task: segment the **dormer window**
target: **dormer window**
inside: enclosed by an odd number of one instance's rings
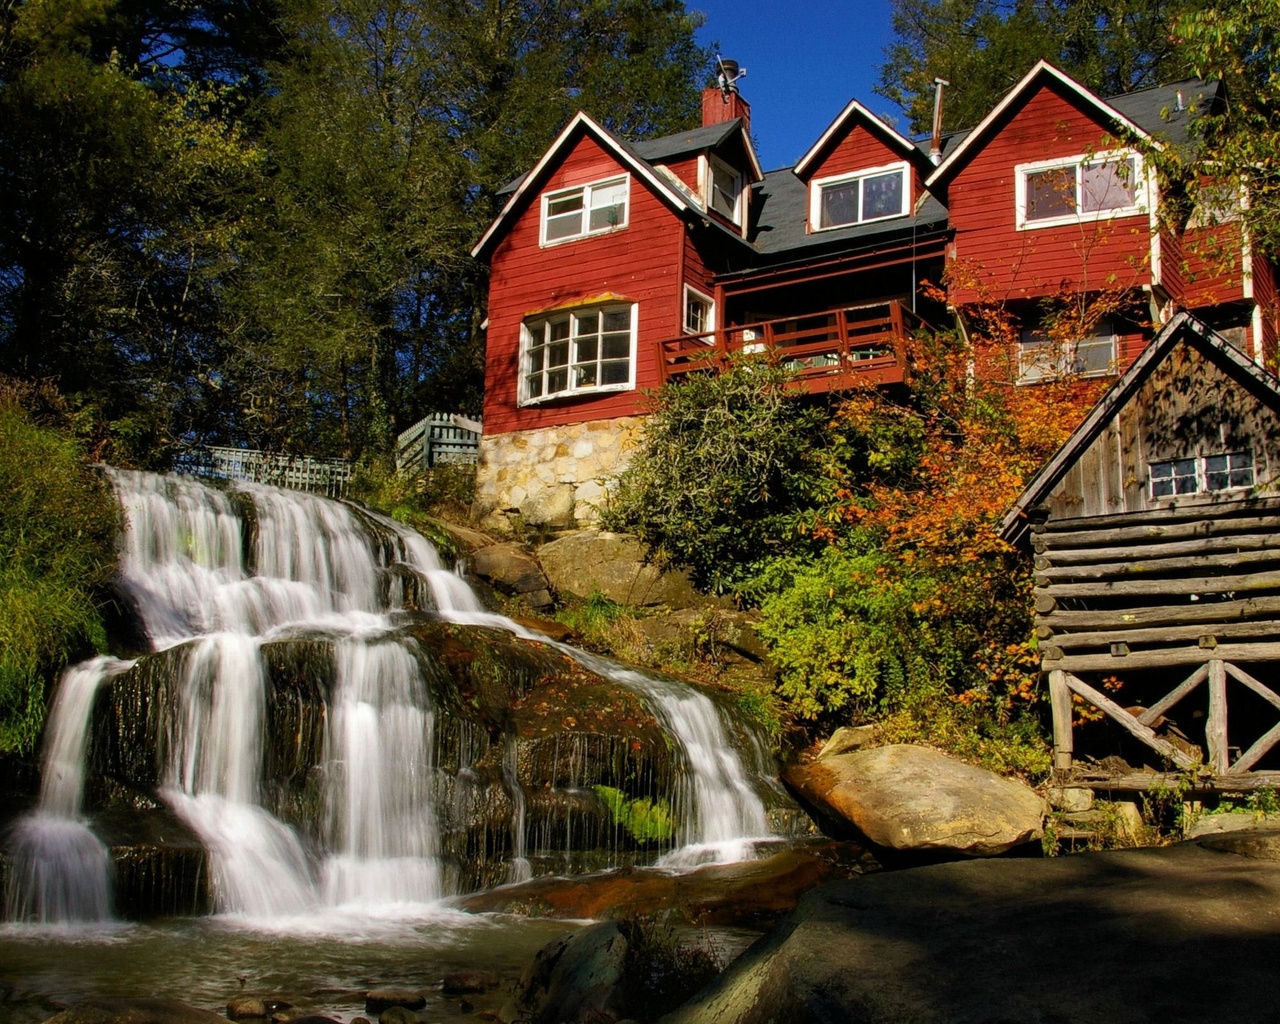
[[[1146,206],[1142,159],[1137,153],[1121,152],[1020,164],[1015,168],[1017,225],[1020,230],[1076,223],[1142,213]]]
[[[708,158],[706,178],[706,193],[705,198],[708,209],[720,214],[735,224],[741,224],[742,192],[742,175],[713,155]]]
[[[547,193],[542,196],[542,245],[554,244],[627,227],[629,199],[629,176],[624,175],[579,186]]]
[[[907,212],[908,188],[906,163],[814,180],[811,188],[810,221],[812,230],[824,230],[903,216]]]

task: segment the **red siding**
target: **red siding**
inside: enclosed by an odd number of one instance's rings
[[[685,233],[681,217],[632,174],[627,228],[541,249],[540,245],[540,202],[535,196],[497,246],[491,260],[484,416],[486,435],[630,415],[647,408],[642,390],[659,386],[655,341],[679,334],[681,323],[681,264]],[[635,374],[636,390],[562,399],[541,405],[518,408],[520,328],[528,314],[602,295],[613,294],[640,305]],[[566,157],[538,193],[585,183],[617,173],[621,165],[592,139],[583,139]]]
[[[898,149],[891,146],[869,130],[862,124],[855,121],[846,133],[833,145],[829,144],[827,152],[820,161],[811,167],[806,176],[808,181],[855,172],[865,169],[903,162],[907,157]]]
[[[698,166],[699,162],[697,154],[689,157],[666,162],[664,165],[685,183],[695,194],[699,194]]]
[[[1263,365],[1273,372],[1277,372],[1277,318],[1280,313],[1277,306],[1276,268],[1272,262],[1259,254],[1255,254],[1252,259],[1253,267],[1253,286],[1254,300],[1258,307],[1261,315],[1261,344]]]
[[[1114,148],[1105,126],[1055,90],[1043,86],[1024,103],[960,170],[948,188],[948,204],[957,239],[950,297],[958,304],[1054,295],[1065,290],[1092,290],[1135,287],[1150,283],[1150,223],[1147,213],[1065,226],[1017,230],[1015,168],[1019,163],[1069,157]]]
[[[1182,306],[1194,310],[1244,298],[1244,263],[1241,231],[1239,223],[1227,223],[1208,227],[1187,229],[1184,233],[1182,242],[1184,289]]]

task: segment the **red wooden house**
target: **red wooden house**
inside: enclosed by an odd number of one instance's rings
[[[918,318],[940,325],[976,302],[997,302],[1018,318],[1024,331],[1010,355],[1024,384],[1069,367],[1082,373],[1116,374],[1140,352],[1157,324],[1189,307],[1259,359],[1273,346],[1270,265],[1251,257],[1235,223],[1198,211],[1171,221],[1148,155],[1159,147],[1185,145],[1194,112],[1222,101],[1218,88],[1197,81],[1104,100],[1042,61],[971,132],[919,143],[907,139],[856,101],[848,105],[796,165],[763,174],[749,137],[749,107],[732,88],[705,91],[702,127],[656,140],[626,143],[580,112],[525,177],[509,187],[505,207],[472,252],[490,266],[485,408],[476,496],[491,527],[512,517],[557,526],[590,519],[625,460],[629,438],[647,409],[647,392],[687,371],[714,366],[735,351],[763,351],[795,368],[799,385],[811,393],[842,389],[858,381],[901,387],[908,372],[904,340]],[[1082,331],[1065,346],[1051,346],[1041,332],[1044,303],[1067,295],[1105,300],[1106,317],[1081,317]],[[922,298],[924,280],[950,282],[947,305]]]

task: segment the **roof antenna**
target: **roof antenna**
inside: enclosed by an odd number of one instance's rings
[[[717,54],[716,62],[718,71],[717,82],[722,93],[724,102],[729,103],[730,94],[739,92],[735,83],[747,74],[747,70],[741,67],[737,61],[725,58]]]
[[[933,126],[929,158],[936,167],[941,161],[942,105],[943,90],[945,86],[949,86],[950,82],[940,77],[935,77],[934,81],[935,87],[935,96]]]

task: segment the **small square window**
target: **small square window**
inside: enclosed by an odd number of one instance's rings
[[[685,333],[702,334],[714,330],[714,301],[709,297],[691,288],[685,287],[684,328]]]
[[[1150,468],[1151,493],[1153,497],[1168,497],[1194,493],[1198,490],[1197,459],[1181,459],[1152,464]]]

